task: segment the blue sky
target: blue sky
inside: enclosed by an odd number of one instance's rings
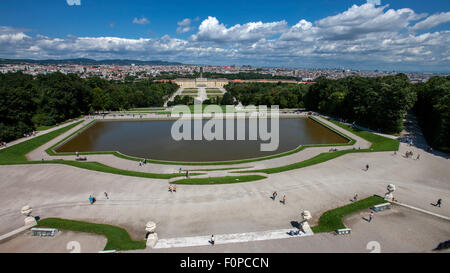
[[[0,58],[66,58],[85,57],[99,59],[122,58],[174,60],[189,63],[216,64],[250,64],[259,66],[315,67],[343,67],[365,69],[449,71],[450,64],[450,0],[432,0],[426,1],[410,0],[382,1],[379,6],[376,0],[367,1],[333,0],[304,1],[298,0],[256,1],[252,0],[204,1],[82,0],[1,0],[0,5]]]

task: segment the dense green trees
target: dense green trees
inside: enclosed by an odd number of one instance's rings
[[[60,73],[55,73],[34,77],[19,73],[0,74],[0,141],[8,141],[18,138],[42,125],[51,125],[95,111],[103,111],[128,109],[132,107],[140,107],[163,106],[165,99],[175,92],[178,86],[171,83],[157,83],[150,81],[146,81],[127,83],[114,83],[97,77],[93,77],[86,80],[72,74],[67,75]]]
[[[413,106],[416,100],[416,95],[406,75],[398,74],[399,75],[377,78],[365,78],[357,76],[334,80],[322,77],[317,79],[315,84],[304,85],[285,83],[272,84],[266,83],[231,83],[225,87],[231,95],[244,105],[278,105],[282,108],[305,108],[348,120],[369,128],[389,133],[396,133],[402,130],[403,119],[407,110]]]
[[[445,151],[450,153],[450,76],[445,77],[434,77],[425,83],[419,83],[414,87],[417,93],[418,99],[414,109],[420,125],[427,140],[431,146]]]
[[[244,105],[265,105],[269,106],[274,105],[278,105],[282,108],[303,108],[303,97],[308,89],[308,85],[284,83],[279,82],[275,84],[273,83],[230,83],[224,87],[231,96]],[[231,98],[223,96],[229,102]]]
[[[377,78],[366,78],[355,76],[337,80],[331,80],[323,78],[316,79],[316,84],[311,86],[305,97],[305,106],[309,109],[353,121],[360,125],[373,129],[389,133],[399,133],[402,129],[403,119],[408,109],[412,107],[416,100],[416,95],[406,75],[402,74],[397,75]]]

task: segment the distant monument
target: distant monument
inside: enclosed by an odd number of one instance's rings
[[[226,79],[211,79],[203,78],[203,67],[200,67],[199,71],[200,73],[200,77],[195,79],[179,78],[174,80],[175,83],[181,87],[186,88],[224,88],[222,87],[229,83],[230,82]]]

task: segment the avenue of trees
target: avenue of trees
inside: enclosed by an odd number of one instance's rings
[[[176,84],[168,83],[157,83],[150,81],[144,81],[133,83],[115,83],[95,77],[87,79],[82,79],[72,74],[67,75],[60,73],[55,73],[33,77],[19,72],[15,73],[0,74],[0,141],[8,141],[22,137],[24,133],[30,133],[39,126],[50,126],[74,118],[97,111],[124,110],[135,107],[163,106],[165,100],[179,88]]]

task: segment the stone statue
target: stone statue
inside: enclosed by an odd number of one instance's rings
[[[149,221],[146,225],[145,231],[146,229],[147,233],[146,237],[147,241],[146,245],[152,248],[154,247],[158,240],[158,237],[156,232],[155,234],[156,227],[156,223]]]

